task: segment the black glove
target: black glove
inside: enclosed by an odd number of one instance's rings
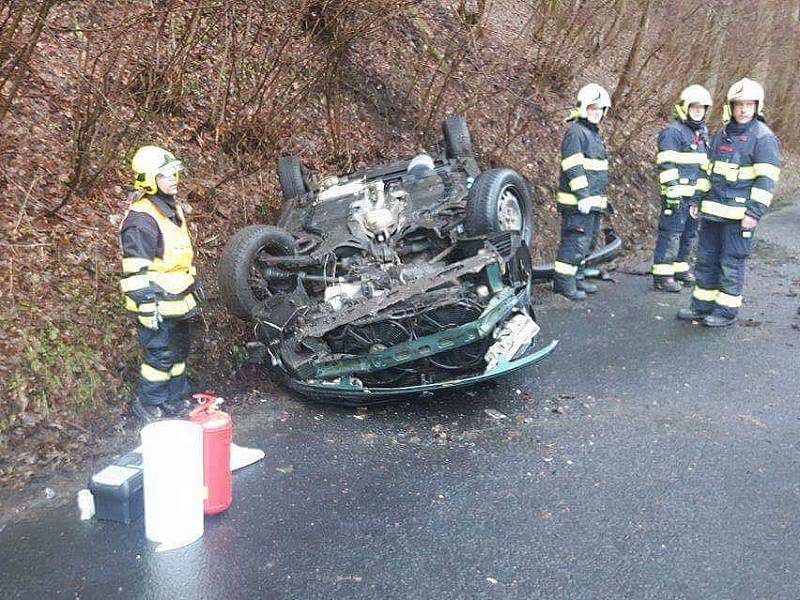
[[[198,304],[204,305],[207,304],[208,298],[199,276],[196,276],[195,279],[193,291],[193,294]]]

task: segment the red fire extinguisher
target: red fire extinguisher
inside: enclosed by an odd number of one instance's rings
[[[193,398],[200,404],[190,412],[190,420],[203,428],[203,454],[204,484],[207,490],[207,496],[204,503],[204,512],[208,515],[218,514],[228,509],[232,502],[232,478],[230,466],[230,457],[232,437],[232,422],[230,416],[219,409],[222,399],[209,394],[194,394]]]

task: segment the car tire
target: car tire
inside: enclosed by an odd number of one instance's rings
[[[225,306],[232,315],[247,321],[252,320],[252,311],[260,302],[251,285],[251,278],[256,256],[263,251],[275,256],[285,256],[297,254],[297,245],[295,239],[285,230],[269,225],[253,225],[243,228],[234,234],[224,248],[219,263],[217,273],[220,296]]]
[[[534,218],[532,202],[529,188],[524,178],[515,171],[507,168],[498,168],[483,172],[476,179],[470,189],[467,200],[465,226],[468,235],[475,236],[499,233],[503,231],[519,230],[526,244],[530,247],[533,237],[533,226]]]
[[[453,159],[474,157],[470,133],[465,120],[459,116],[450,116],[443,122],[442,127],[444,137],[446,153],[447,158]]]
[[[278,177],[284,201],[304,194],[309,191],[303,167],[299,157],[293,155],[279,158],[277,167]]]

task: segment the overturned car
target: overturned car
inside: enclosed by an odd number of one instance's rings
[[[277,167],[284,200],[277,226],[255,225],[240,230],[228,241],[217,269],[221,299],[233,315],[252,322],[257,340],[248,345],[285,376],[288,385],[299,393],[321,400],[360,404],[486,381],[538,362],[554,350],[557,340],[535,350],[538,327],[531,304],[532,269],[529,250],[533,235],[533,209],[528,184],[516,171],[504,168],[481,171],[473,153],[469,132],[463,119],[451,116],[443,124],[444,141],[434,153],[417,155],[413,159],[340,176],[321,177],[305,170],[297,157],[282,157]]]

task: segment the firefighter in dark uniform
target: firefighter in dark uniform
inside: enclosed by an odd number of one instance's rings
[[[172,153],[155,146],[145,146],[138,149],[131,162],[137,190],[121,225],[122,269],[121,287],[127,312],[135,318],[139,342],[145,352],[138,381],[138,394],[131,407],[134,414],[146,421],[182,415],[188,407],[191,388],[185,370],[191,342],[191,319],[197,315],[199,302],[204,296],[193,262],[193,250],[184,213],[175,196],[183,165]]]
[[[697,278],[690,307],[679,311],[678,318],[686,320],[700,320],[705,326],[718,327],[734,324],[741,303],[744,283],[745,262],[751,251],[754,233],[759,221],[769,208],[780,173],[780,142],[763,120],[764,92],[761,85],[749,79],[742,79],[729,88],[723,119],[725,126],[714,136],[709,152],[711,190],[700,200],[699,209],[702,220],[700,225],[695,273]]]
[[[600,215],[607,208],[608,158],[598,127],[611,104],[607,91],[598,84],[585,85],[578,93],[576,106],[567,121],[573,121],[562,140],[559,191],[557,197],[558,210],[561,214],[561,238],[554,270],[553,290],[572,300],[586,299],[586,293],[595,293],[598,287],[582,278],[582,265],[594,246],[600,229]]]
[[[689,259],[698,223],[690,214],[690,205],[698,203],[701,196],[709,190],[710,183],[707,177],[707,154],[708,136],[705,120],[706,115],[712,103],[710,93],[700,85],[691,85],[681,92],[679,102],[675,107],[675,120],[660,132],[658,139],[658,152],[656,160],[659,171],[659,179],[661,194],[661,213],[659,219],[652,271],[655,289],[667,292],[680,292],[681,284],[690,285],[694,283],[695,278],[690,268]]]

